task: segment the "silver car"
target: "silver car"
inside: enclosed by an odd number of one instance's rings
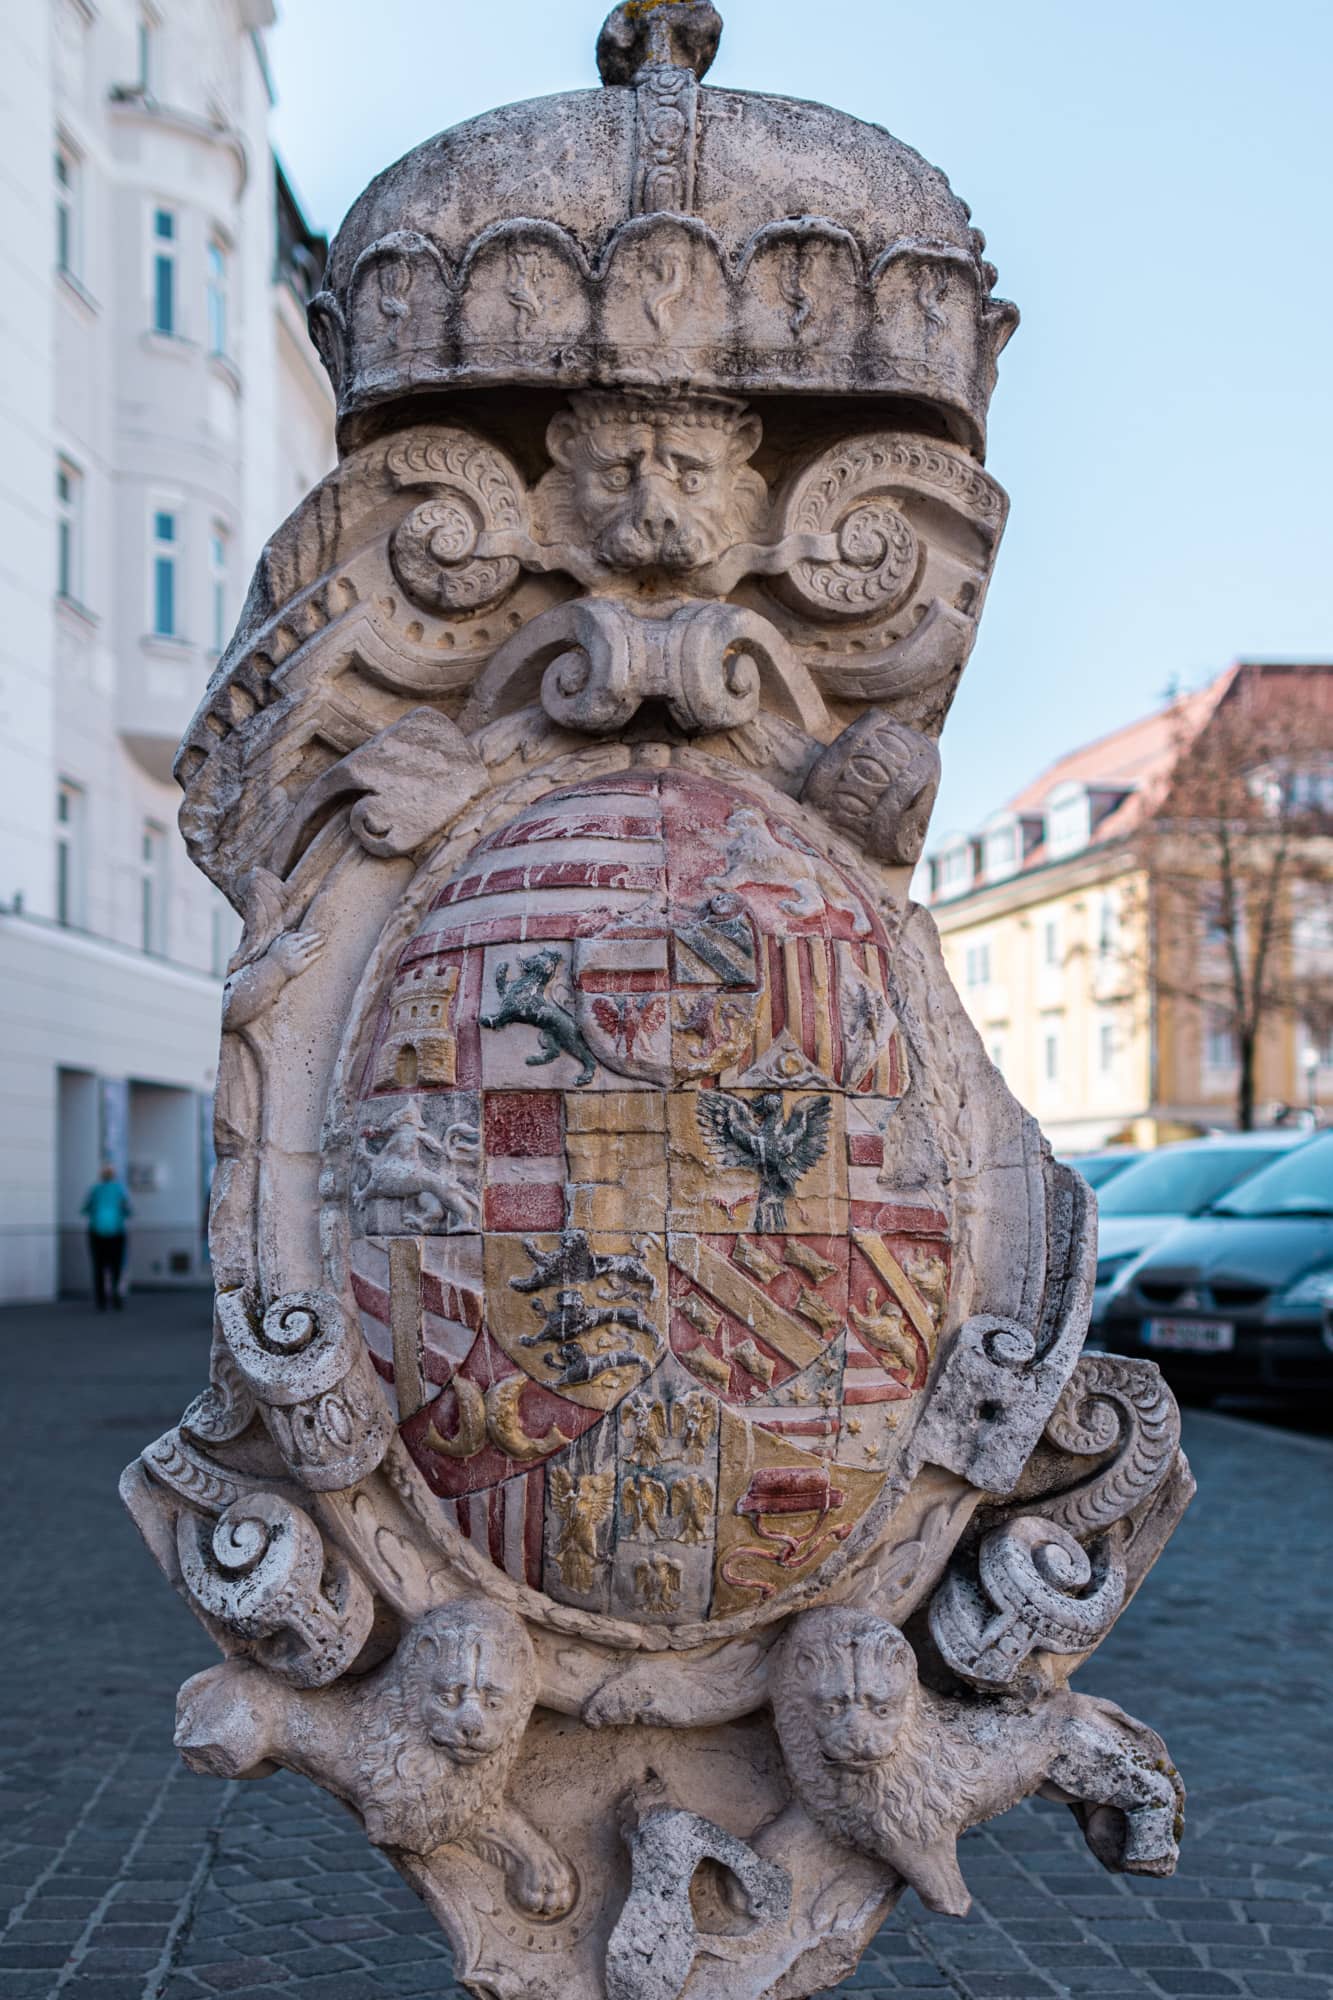
[[[1098,1192],[1098,1260],[1092,1312],[1092,1328],[1100,1326],[1111,1287],[1131,1262],[1182,1221],[1199,1216],[1240,1182],[1311,1137],[1308,1132],[1276,1127],[1262,1132],[1238,1133],[1176,1143],[1140,1157]]]

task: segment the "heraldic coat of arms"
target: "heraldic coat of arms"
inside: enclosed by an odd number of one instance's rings
[[[703,86],[722,26],[708,0],[634,0],[611,14],[597,48],[604,88],[510,107],[429,141],[370,187],[336,238],[310,324],[338,395],[340,465],[275,534],[177,764],[190,851],[244,918],[225,991],[210,1235],[217,1303],[210,1386],[125,1475],[123,1494],[152,1552],[224,1655],[181,1690],[177,1743],[194,1769],[232,1778],[295,1769],[344,1800],[444,1925],[465,1984],[507,2000],[797,2000],[841,1979],[907,1886],[938,1911],[967,1910],[957,1836],[1034,1792],[1063,1804],[1107,1868],[1161,1876],[1175,1867],[1184,1793],[1154,1732],[1070,1683],[1153,1564],[1192,1492],[1174,1405],[1152,1365],[1083,1352],[1096,1241],[1093,1196],[1050,1152],[983,1052],[910,889],[939,775],[937,740],[973,642],[1007,507],[982,458],[996,359],[1017,318],[944,176],[886,133],[815,105]]]

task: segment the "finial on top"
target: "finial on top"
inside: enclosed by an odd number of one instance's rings
[[[597,64],[604,85],[630,85],[644,68],[666,66],[689,69],[702,80],[716,55],[724,23],[710,0],[623,0],[608,17],[597,40]]]

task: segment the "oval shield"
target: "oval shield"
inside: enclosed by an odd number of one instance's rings
[[[950,1249],[946,1216],[888,1191],[885,1148],[908,1078],[889,998],[890,940],[871,894],[764,803],[710,778],[673,771],[630,771],[548,796],[484,839],[434,898],[394,967],[360,1087],[352,1194],[352,1281],[373,1362],[396,1397],[402,1437],[451,1520],[516,1581],[588,1611],[667,1624],[695,1623],[765,1604],[812,1577],[847,1540],[884,1485],[905,1408],[924,1387],[949,1294]]]

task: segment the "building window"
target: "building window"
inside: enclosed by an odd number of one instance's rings
[[[156,206],[152,213],[152,326],[155,333],[173,337],[177,331],[177,258],[178,224],[175,210]]]
[[[1018,828],[1010,824],[993,830],[985,835],[983,848],[984,868],[988,878],[995,879],[1014,873],[1018,859]]]
[[[938,858],[939,893],[943,895],[956,893],[970,886],[972,879],[972,856],[970,843],[963,844],[944,850]]]
[[[63,779],[58,785],[56,800],[56,857],[55,912],[57,922],[63,926],[79,926],[83,921],[85,799],[81,788]]]
[[[1199,916],[1203,947],[1216,951],[1229,950],[1234,936],[1237,949],[1243,951],[1245,934],[1245,909],[1241,888],[1237,885],[1232,889],[1230,922],[1227,915],[1227,898],[1221,888],[1207,888],[1200,897]]]
[[[221,654],[225,647],[229,631],[229,532],[224,524],[215,522],[211,530],[209,544],[211,611],[211,644],[213,652]]]
[[[141,905],[141,945],[145,953],[164,956],[166,948],[166,885],[167,837],[165,829],[154,821],[144,821],[141,833],[140,901]]]
[[[1060,947],[1060,932],[1058,919],[1052,918],[1045,921],[1043,928],[1042,956],[1044,965],[1048,967],[1059,967],[1061,962]]]
[[[80,219],[81,174],[79,158],[62,142],[57,142],[54,158],[55,195],[56,269],[66,276],[78,277],[81,265],[81,234]]]
[[[1043,1035],[1042,1072],[1044,1081],[1049,1084],[1058,1083],[1060,1068],[1060,1038],[1058,1028],[1047,1028]]]
[[[1076,785],[1071,788],[1059,787],[1047,802],[1047,841],[1052,858],[1070,854],[1086,846],[1091,836],[1091,810],[1088,792],[1081,786]]]
[[[173,510],[154,510],[152,519],[151,591],[152,609],[152,631],[156,637],[178,638],[178,518]]]
[[[1232,1026],[1226,1017],[1210,1012],[1205,1025],[1204,1052],[1204,1065],[1207,1070],[1227,1070],[1233,1068],[1237,1060],[1236,1038]]]
[[[997,1040],[991,1043],[988,1051],[991,1062],[1002,1076],[1004,1072],[1004,1065],[1005,1049],[1003,1041]]]
[[[57,594],[62,599],[77,603],[81,600],[83,540],[83,477],[69,460],[59,459],[56,471]]]
[[[225,356],[228,351],[228,307],[230,267],[227,249],[216,237],[209,242],[207,257],[207,313],[209,352],[217,356]]]
[[[966,985],[970,988],[982,987],[990,984],[991,974],[990,946],[988,941],[968,946],[966,953],[965,966]]]
[[[1292,889],[1292,917],[1291,939],[1294,954],[1300,957],[1322,957],[1333,952],[1333,900],[1323,887],[1316,888],[1308,882],[1298,882]]]
[[[1104,961],[1114,956],[1117,950],[1119,941],[1119,912],[1116,898],[1113,892],[1103,892],[1098,898],[1097,956]]]
[[[1115,1032],[1112,1024],[1101,1023],[1098,1030],[1098,1066],[1103,1077],[1111,1075],[1115,1066]]]

